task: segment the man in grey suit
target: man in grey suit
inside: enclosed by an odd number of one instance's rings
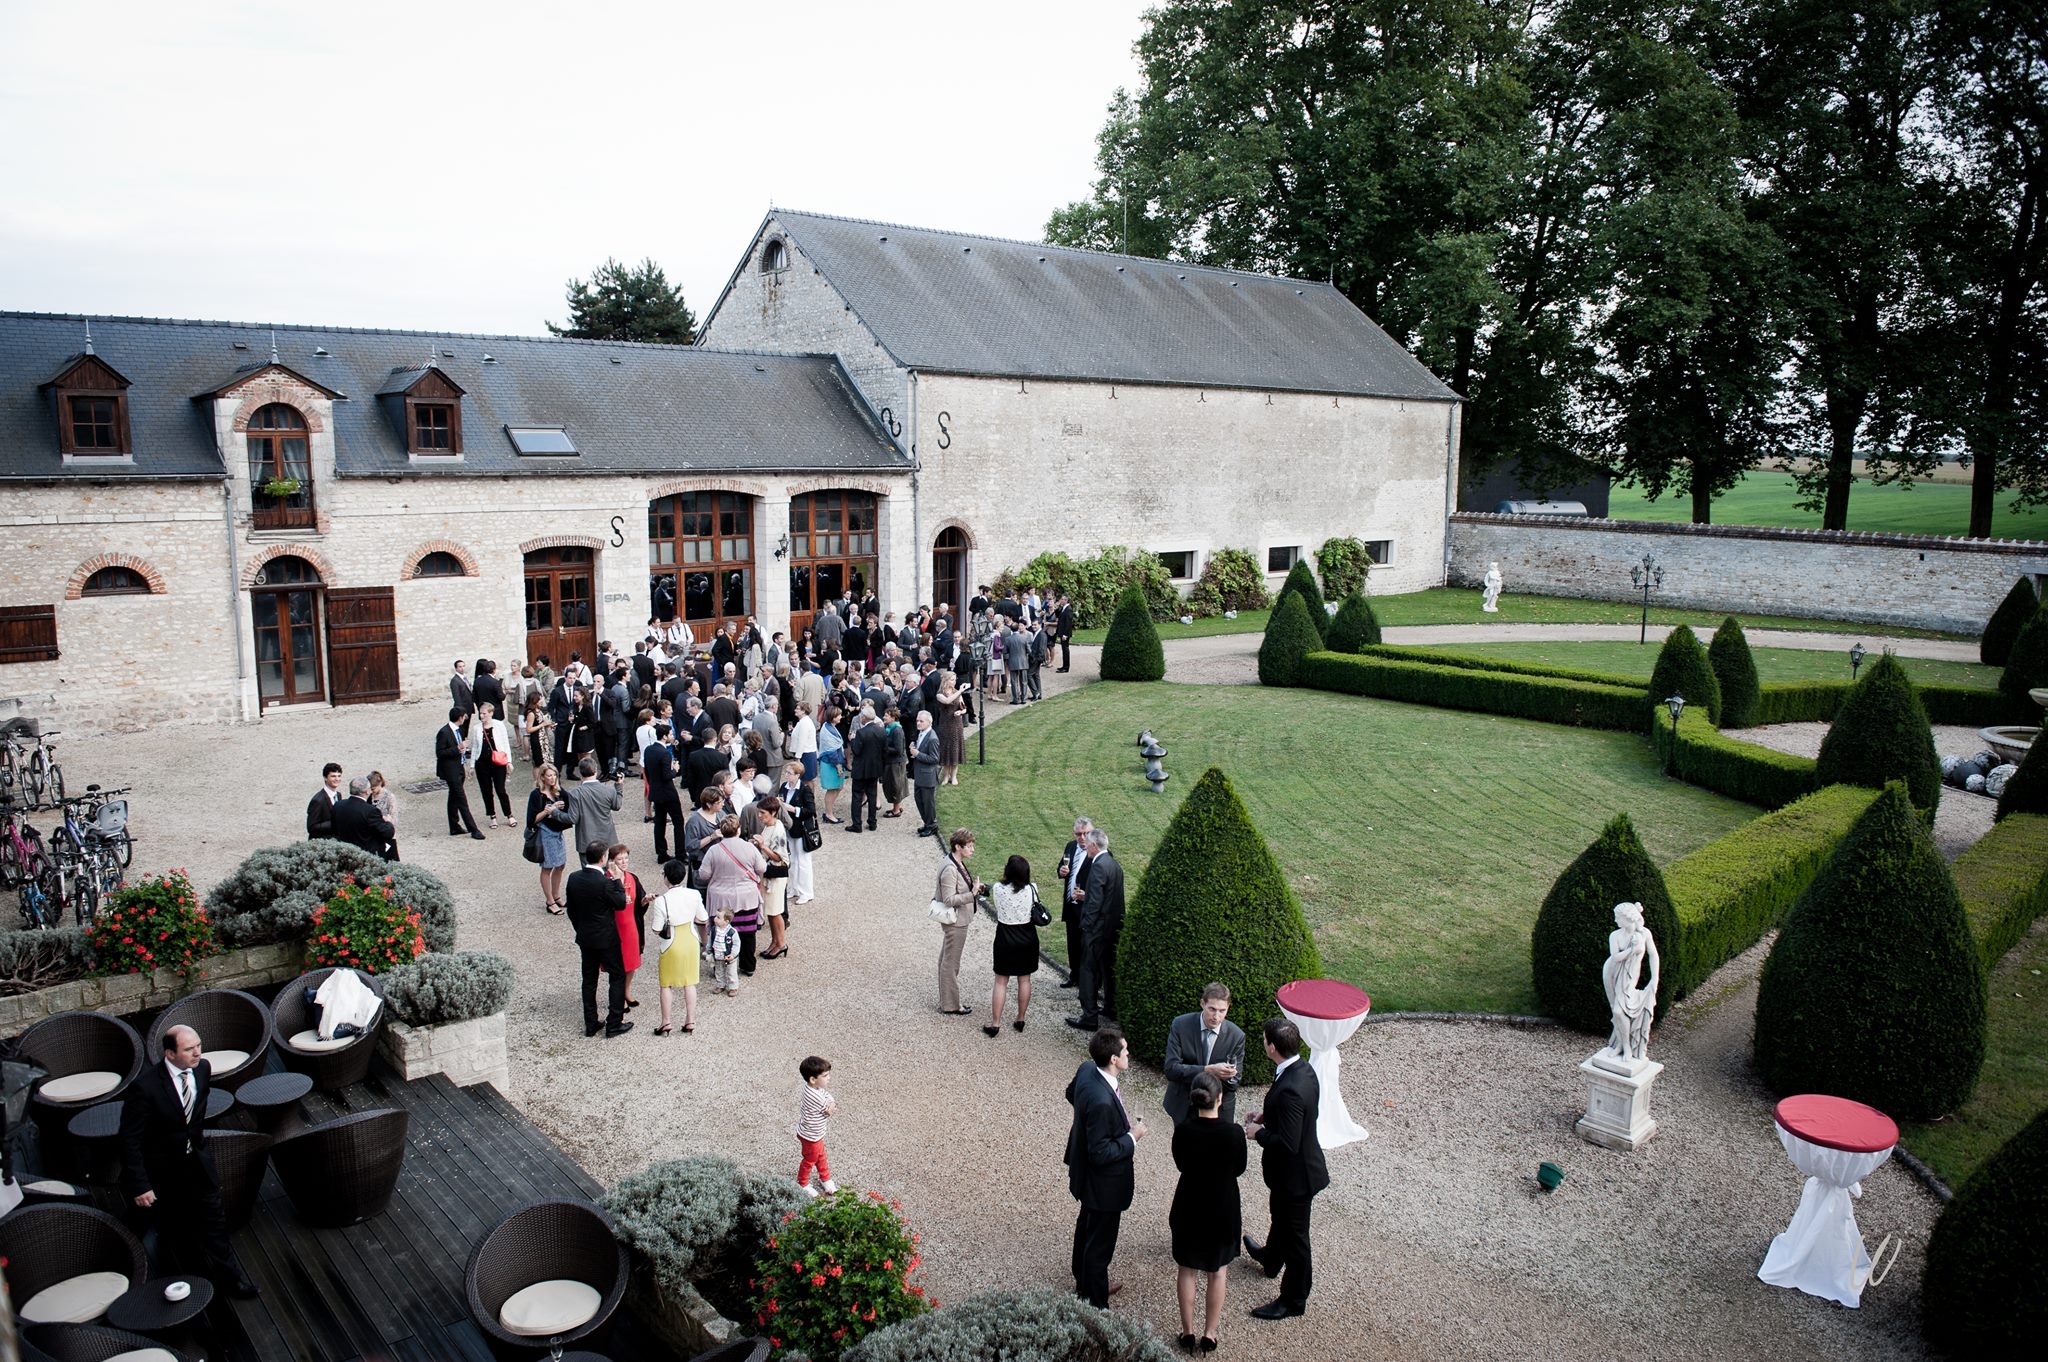
[[[1010,702],[1013,706],[1027,704],[1030,698],[1027,691],[1026,674],[1029,663],[1030,648],[1027,636],[1020,625],[1013,621],[1007,624],[1000,636],[1003,646],[1004,663],[1008,678]]]
[[[1176,1124],[1187,1119],[1191,1110],[1190,1085],[1203,1071],[1212,1074],[1224,1086],[1219,1120],[1234,1121],[1234,1106],[1247,1042],[1242,1029],[1227,1019],[1230,997],[1228,986],[1216,981],[1203,989],[1201,1011],[1179,1015],[1170,1025],[1163,1065],[1167,1085],[1161,1105]]]
[[[1109,837],[1101,828],[1094,828],[1087,835],[1089,854],[1085,893],[1080,916],[1085,949],[1076,969],[1081,1015],[1065,1019],[1069,1025],[1082,1030],[1097,1030],[1100,1014],[1116,1018],[1115,959],[1125,912],[1124,877],[1120,865],[1109,853]],[[1098,1014],[1098,991],[1102,996]]]

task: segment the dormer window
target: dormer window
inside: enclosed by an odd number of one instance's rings
[[[464,390],[435,365],[394,369],[380,390],[377,397],[400,428],[409,458],[418,464],[459,459],[463,453],[461,407]]]
[[[126,395],[130,382],[94,355],[81,355],[46,386],[54,390],[60,451],[65,457],[86,460],[129,457],[131,453]]]
[[[461,452],[458,408],[453,402],[413,399],[407,403],[410,432],[409,452],[419,454],[457,454]]]
[[[785,270],[789,263],[788,253],[784,242],[779,238],[773,238],[768,241],[762,250],[760,266],[761,273],[776,273]]]

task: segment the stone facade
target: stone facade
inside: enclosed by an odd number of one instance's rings
[[[500,1012],[487,1017],[433,1026],[413,1027],[389,1017],[378,1038],[379,1052],[408,1083],[431,1074],[444,1074],[459,1087],[486,1081],[504,1092],[510,1085],[504,1013]]]
[[[1653,604],[1884,624],[1973,634],[1979,632],[2018,576],[2048,577],[2048,543],[1752,527],[1518,517],[1463,513],[1451,517],[1451,583],[1477,587],[1490,561],[1499,561],[1507,591],[1618,600],[1640,600],[1628,573],[1648,553],[1665,571]]]
[[[248,947],[204,960],[190,984],[179,972],[163,968],[148,974],[128,974],[78,980],[23,994],[0,996],[0,1038],[13,1037],[39,1021],[62,1012],[84,1010],[122,1016],[160,1009],[196,990],[212,988],[256,989],[289,981],[302,973],[302,948],[296,943]]]

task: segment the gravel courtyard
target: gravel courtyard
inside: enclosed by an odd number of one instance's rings
[[[1747,1058],[1759,946],[1660,1022],[1652,1052],[1668,1066],[1655,1094],[1660,1135],[1635,1156],[1598,1149],[1572,1133],[1586,1096],[1576,1065],[1596,1042],[1560,1029],[1391,1019],[1367,1025],[1344,1050],[1344,1094],[1373,1137],[1329,1155],[1335,1185],[1316,1204],[1317,1285],[1308,1316],[1275,1325],[1243,1318],[1272,1292],[1245,1264],[1233,1273],[1219,1357],[1316,1359],[1918,1357],[1917,1278],[1938,1203],[1894,1162],[1868,1181],[1857,1211],[1869,1242],[1896,1231],[1907,1245],[1896,1272],[1852,1311],[1755,1281],[1768,1240],[1787,1223],[1801,1192]],[[738,999],[705,998],[694,1036],[656,1037],[652,962],[636,984],[638,1029],[620,1040],[584,1039],[575,1002],[576,957],[565,922],[546,914],[516,832],[499,827],[483,842],[446,836],[439,795],[398,794],[404,857],[447,878],[460,904],[461,946],[506,951],[521,972],[510,1014],[512,1100],[603,1181],[676,1154],[718,1150],[758,1167],[793,1170],[795,1063],[809,1052],[830,1056],[840,1105],[830,1142],[840,1180],[900,1197],[927,1250],[924,1280],[941,1301],[997,1286],[1065,1285],[1073,1212],[1060,1159],[1069,1115],[1060,1093],[1084,1055],[1080,1036],[1058,1023],[1071,998],[1042,970],[1027,1032],[983,1037],[981,1019],[939,1016],[932,974],[939,936],[923,914],[939,858],[908,817],[856,838],[833,826],[818,857],[818,902],[796,910],[789,958],[764,963]],[[184,867],[205,890],[252,848],[297,838],[323,760],[340,760],[352,776],[379,767],[396,787],[431,776],[435,706],[407,705],[275,714],[259,724],[66,739],[61,752],[71,782],[133,783],[138,870]],[[1152,1117],[1113,1273],[1129,1285],[1114,1307],[1176,1334],[1166,1220],[1174,1179],[1157,1075],[1134,1070],[1132,1108]],[[1257,637],[1190,640],[1170,648],[1169,679],[1239,681]],[[986,1007],[990,927],[975,927],[962,979],[969,1003]],[[638,823],[632,786],[620,824],[642,874],[652,873],[651,829]],[[1013,849],[1048,869],[1059,847],[983,847],[976,868],[990,878]],[[1254,1167],[1243,1185],[1247,1229],[1264,1232],[1264,1198]],[[1567,1170],[1556,1195],[1538,1193],[1533,1172],[1546,1157]],[[1095,649],[1076,649],[1074,674],[1046,677],[1058,691],[1095,671]]]

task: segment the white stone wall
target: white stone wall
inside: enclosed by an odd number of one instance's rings
[[[1628,570],[1648,553],[1664,568],[1663,584],[1652,603],[1974,633],[1980,630],[2019,576],[2048,576],[2048,543],[1712,525],[1702,526],[1604,520],[1574,520],[1459,513],[1452,519],[1452,583],[1477,586],[1489,561],[1499,561],[1507,591],[1637,601]]]

